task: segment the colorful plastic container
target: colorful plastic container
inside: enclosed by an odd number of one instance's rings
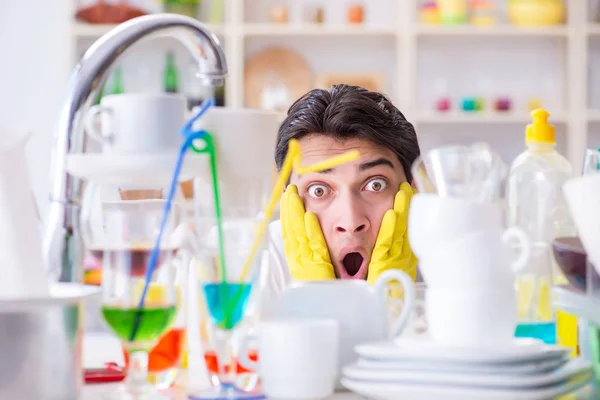
[[[508,19],[512,24],[522,26],[547,26],[564,24],[565,18],[565,5],[563,0],[509,0],[508,5]]]

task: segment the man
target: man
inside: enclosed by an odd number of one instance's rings
[[[406,232],[409,202],[412,195],[410,167],[420,153],[417,137],[414,128],[397,108],[381,94],[353,86],[335,85],[328,90],[316,89],[306,94],[291,106],[278,134],[275,156],[277,167],[281,168],[291,139],[297,139],[302,153],[301,165],[307,166],[356,149],[361,154],[358,159],[326,171],[299,176],[293,173],[281,201],[281,220],[273,222],[270,227],[271,251],[274,255],[270,269],[271,285],[278,291],[294,280],[359,279],[374,282],[381,273],[388,269],[401,269],[415,279],[416,273],[416,259],[410,249]]]

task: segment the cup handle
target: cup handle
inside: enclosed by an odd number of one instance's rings
[[[241,341],[239,349],[239,357],[238,355],[240,365],[248,370],[253,371],[258,371],[258,361],[251,360],[249,356],[249,344],[251,340],[256,340],[257,336],[255,333],[249,332],[246,336],[245,334]]]
[[[408,321],[415,298],[415,289],[413,281],[405,272],[398,270],[388,270],[381,274],[375,283],[375,291],[382,296],[383,301],[386,301],[388,285],[390,282],[395,280],[400,282],[404,291],[404,302],[401,314],[393,321],[390,332],[392,337],[398,336]]]
[[[511,268],[514,273],[518,272],[528,264],[531,254],[531,246],[530,241],[528,236],[521,228],[512,227],[505,230],[502,237],[502,241],[507,248],[512,239],[516,239],[520,246],[521,250],[519,255],[516,260],[511,263]]]
[[[109,135],[104,135],[100,132],[97,131],[95,122],[98,115],[102,113],[107,113],[112,116],[112,110],[106,106],[98,105],[93,105],[89,110],[84,119],[84,124],[86,132],[89,136],[95,140],[100,143],[111,143],[113,136],[114,132]]]

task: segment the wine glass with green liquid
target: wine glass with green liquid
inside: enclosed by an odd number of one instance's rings
[[[147,285],[149,260],[159,231],[165,203],[163,199],[104,200],[100,194],[102,187],[93,186],[87,190],[88,196],[96,196],[95,207],[84,202],[81,221],[83,238],[87,249],[102,265],[102,314],[106,323],[118,338],[129,355],[129,364],[126,383],[112,399],[138,399],[151,400],[164,399],[148,381],[148,354],[174,321],[178,305],[174,283],[175,273],[174,259],[179,249],[172,240],[179,216],[176,208],[172,210],[163,234],[155,267]]]

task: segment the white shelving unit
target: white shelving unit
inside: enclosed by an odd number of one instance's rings
[[[378,15],[379,20],[367,20],[363,26],[344,25],[342,13],[337,11],[340,20],[318,25],[291,22],[287,24],[266,23],[265,11],[275,0],[226,0],[224,24],[210,27],[223,41],[230,72],[226,94],[226,104],[235,107],[244,106],[243,80],[245,59],[258,49],[274,45],[287,46],[303,54],[316,70],[337,70],[341,67],[323,65],[327,54],[337,59],[345,50],[346,63],[354,57],[357,61],[348,66],[349,72],[357,72],[356,67],[366,65],[371,51],[373,69],[385,70],[387,86],[386,92],[415,126],[422,142],[423,150],[438,144],[456,141],[488,141],[503,148],[501,152],[507,164],[523,147],[523,131],[530,118],[523,99],[508,113],[488,111],[471,114],[457,111],[444,114],[433,111],[434,90],[431,83],[438,75],[448,72],[446,77],[459,97],[466,96],[474,76],[481,71],[490,72],[497,94],[512,83],[516,91],[545,73],[549,103],[544,105],[551,114],[551,122],[557,126],[559,149],[573,162],[575,173],[579,170],[586,147],[600,145],[600,136],[592,138],[589,133],[594,125],[600,124],[600,99],[596,105],[590,92],[592,68],[588,68],[593,40],[600,42],[600,25],[592,22],[592,8],[599,6],[595,0],[568,0],[568,20],[566,25],[556,27],[522,28],[509,25],[499,17],[498,25],[491,27],[476,27],[468,25],[453,27],[420,25],[417,16],[418,0],[370,0],[361,3]],[[93,26],[73,21],[72,30],[74,64],[83,48],[114,27],[110,25]],[[281,0],[294,10],[305,0]],[[527,66],[515,65],[512,73],[509,69],[511,58]],[[355,45],[357,54],[348,56],[346,48]],[[496,0],[500,14],[506,1]],[[342,11],[349,1],[340,1]],[[333,4],[323,0],[321,5]]]

